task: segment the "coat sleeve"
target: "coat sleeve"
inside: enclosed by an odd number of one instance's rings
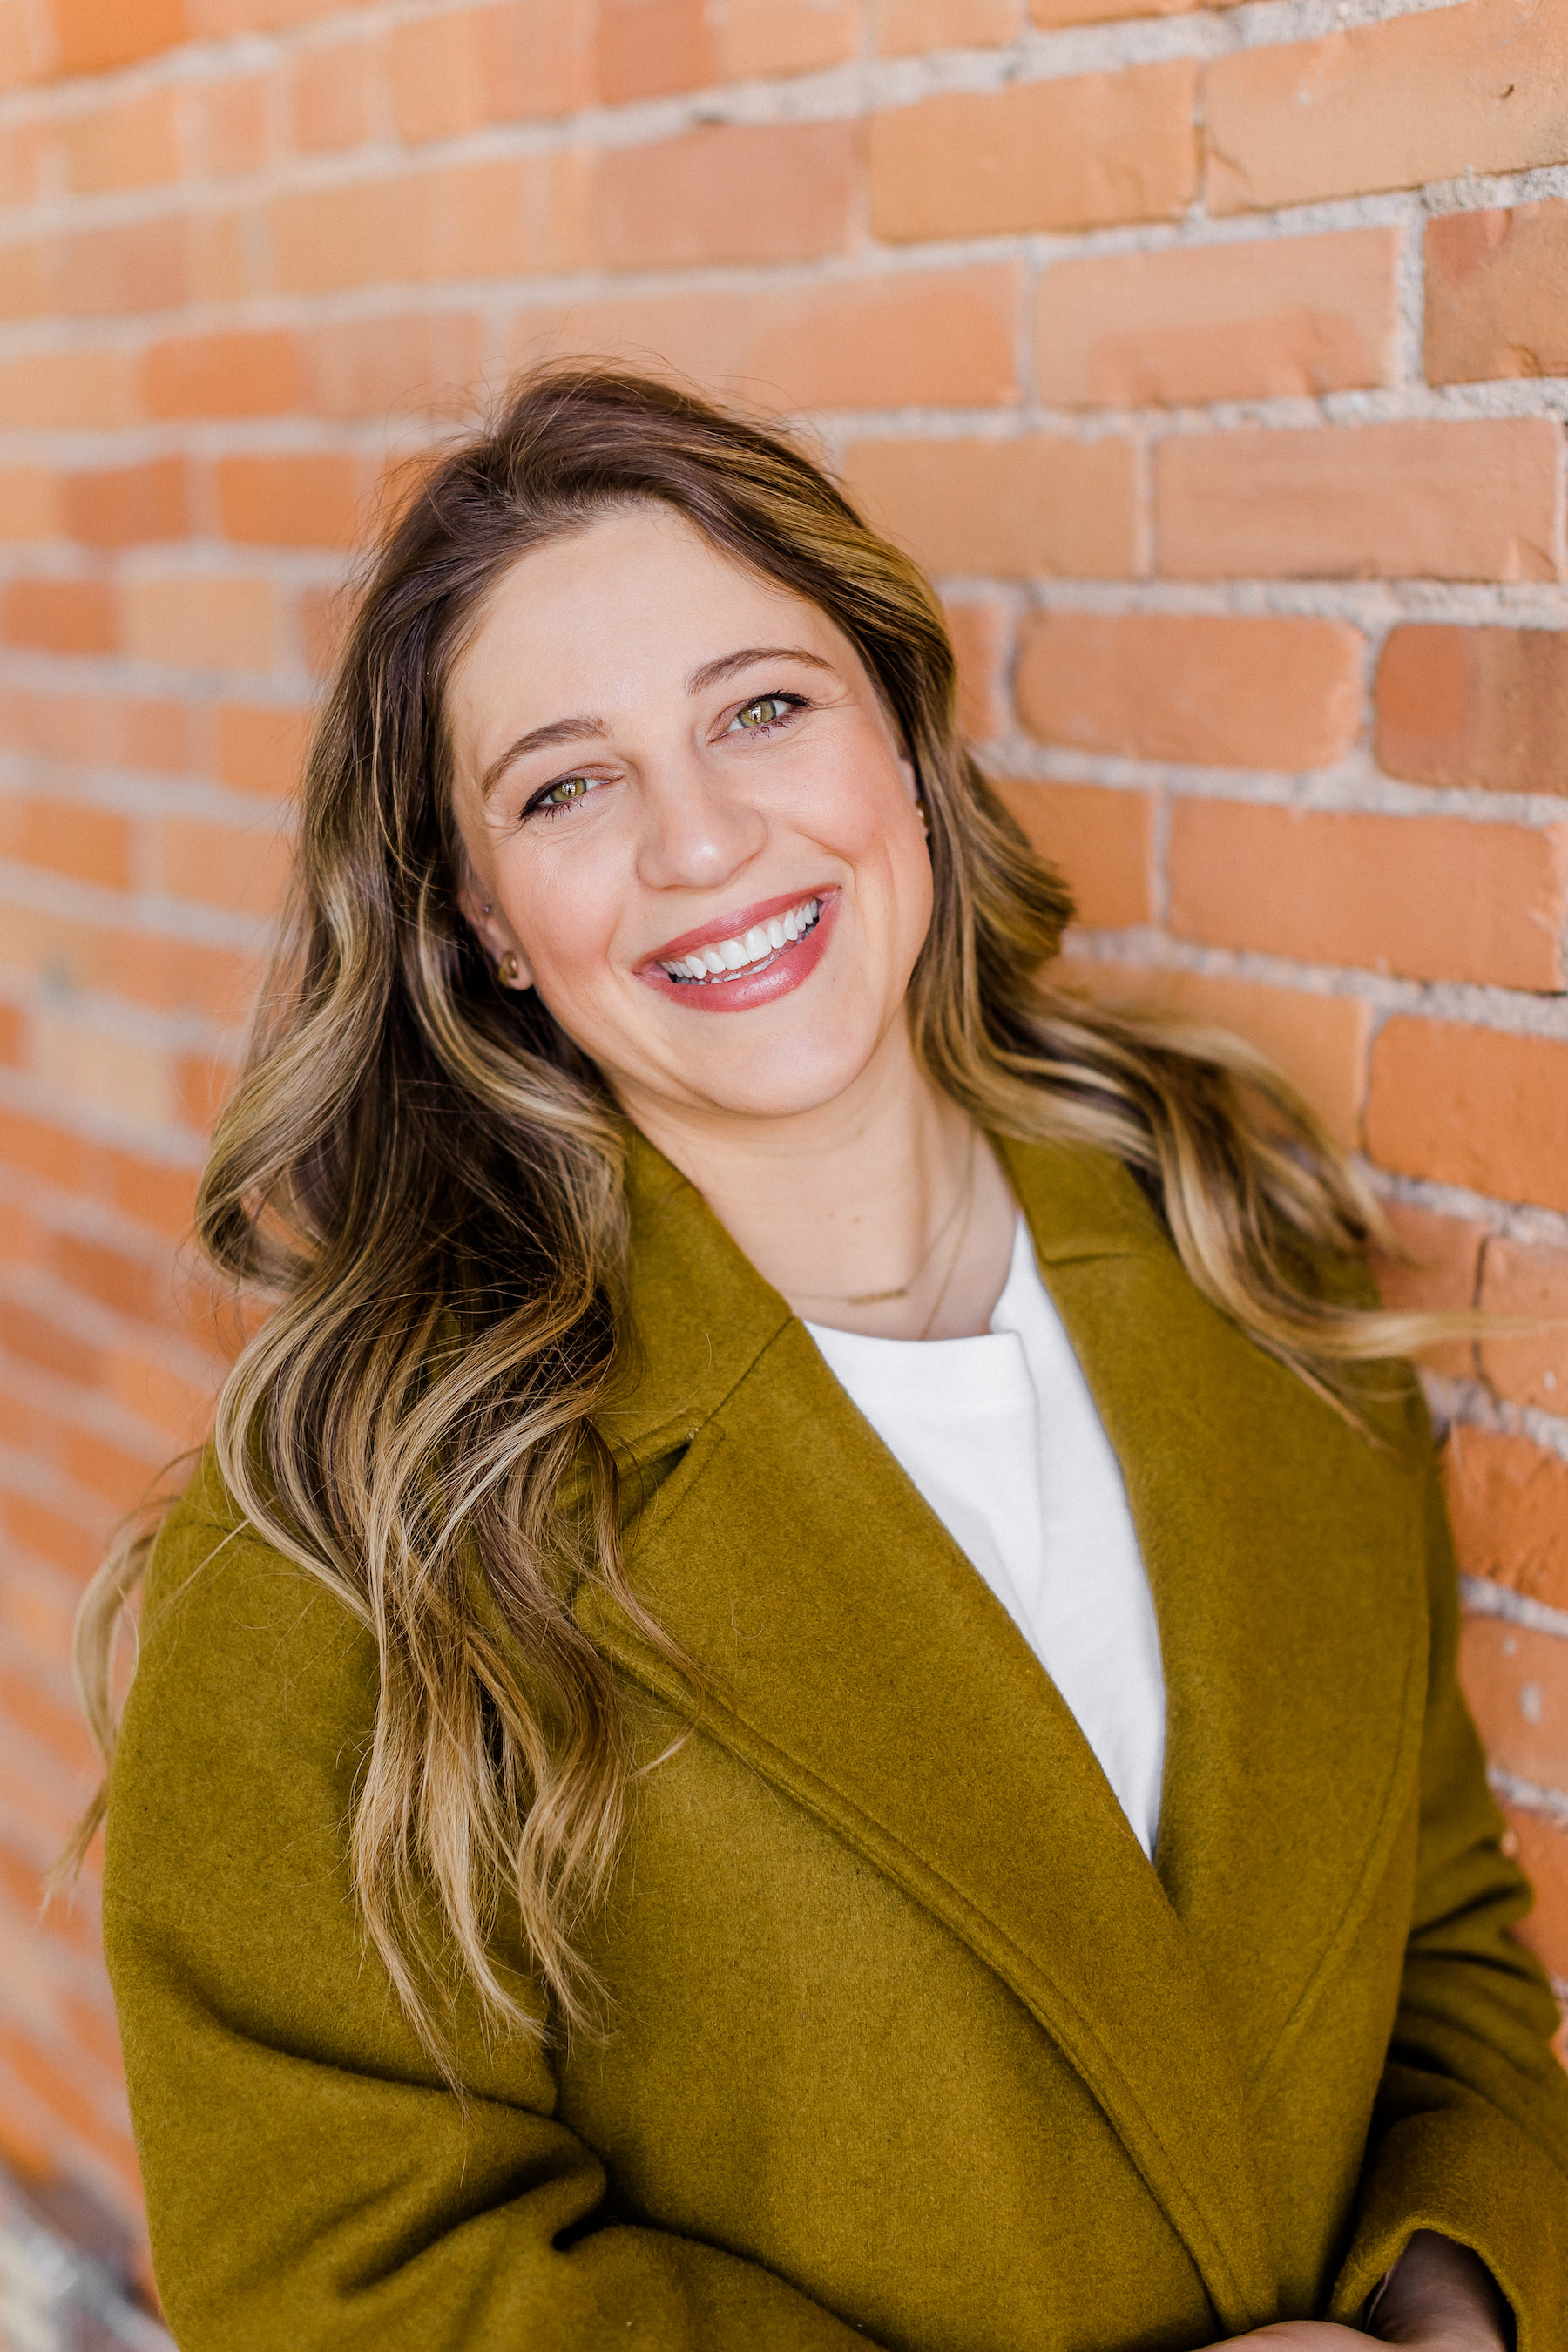
[[[381,1966],[359,1938],[345,1869],[346,1820],[375,1700],[374,1647],[328,1591],[231,1524],[210,1473],[167,1524],[150,1576],[140,1659],[111,1781],[105,1865],[105,1928],[160,2291],[182,2352],[593,2352],[632,2345],[660,2352],[845,2352],[868,2339],[773,2273],[714,2246],[609,2217],[605,2167],[556,2116],[557,2086],[544,2051],[518,2036],[489,2051],[473,2018],[458,2018],[459,2097],[444,2084],[405,2025]]]
[[[1350,2322],[1415,2230],[1429,2228],[1473,2249],[1488,2264],[1516,2315],[1519,2352],[1551,2352],[1568,2340],[1568,2079],[1550,2047],[1558,2016],[1544,1974],[1511,1934],[1531,1903],[1528,1884],[1502,1850],[1503,1822],[1487,1787],[1482,1752],[1458,1682],[1458,1603],[1452,1544],[1436,1468],[1427,1467],[1430,1644],[1415,1895],[1396,2018],[1373,2119],[1351,2245],[1332,2295],[1331,2316]]]

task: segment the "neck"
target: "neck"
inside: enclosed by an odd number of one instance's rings
[[[693,1183],[759,1273],[809,1320],[887,1338],[950,1337],[984,1329],[1005,1276],[1016,1211],[1005,1178],[987,1145],[975,1146],[971,1120],[921,1070],[901,1030],[891,1034],[853,1087],[826,1104],[777,1118],[716,1114],[657,1098],[624,1098],[633,1121]],[[900,1293],[867,1302],[867,1293]]]

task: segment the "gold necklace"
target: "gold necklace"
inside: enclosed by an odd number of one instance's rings
[[[963,1224],[930,1318],[920,1336],[923,1339],[949,1286],[968,1226],[973,1203],[975,1155],[978,1129],[972,1125],[966,1160],[964,1182],[952,1205],[909,1278],[900,1286],[866,1293],[844,1295],[795,1292],[791,1295],[805,1299],[859,1307],[905,1298],[914,1287],[962,1208],[964,1213]]]

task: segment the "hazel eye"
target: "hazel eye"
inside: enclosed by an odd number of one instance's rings
[[[555,814],[576,803],[587,796],[595,787],[595,780],[582,776],[571,776],[560,780],[542,792],[531,804],[531,810],[540,810],[549,814]]]
[[[792,710],[799,706],[797,699],[779,693],[754,698],[737,712],[734,723],[748,731],[764,730],[786,719]]]

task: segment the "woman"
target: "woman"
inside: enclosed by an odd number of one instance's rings
[[[105,1918],[161,2287],[184,2347],[1191,2347],[1230,2337],[1326,2352],[1367,2326],[1429,2352],[1549,2352],[1568,2317],[1568,2102],[1544,1980],[1509,1931],[1526,1907],[1454,1681],[1455,1586],[1417,1391],[1386,1361],[1412,1328],[1364,1306],[1370,1202],[1310,1116],[1238,1047],[1171,1040],[1037,987],[1070,907],[955,741],[952,656],[929,589],[790,445],[655,383],[582,370],[527,382],[496,427],[431,470],[376,562],[310,761],[292,919],[205,1184],[200,1225],[215,1261],[274,1302],[226,1386],[210,1454],[157,1536],[109,1802]],[[108,1643],[140,1553],[100,1578],[83,1635],[95,1716],[107,1733]]]

